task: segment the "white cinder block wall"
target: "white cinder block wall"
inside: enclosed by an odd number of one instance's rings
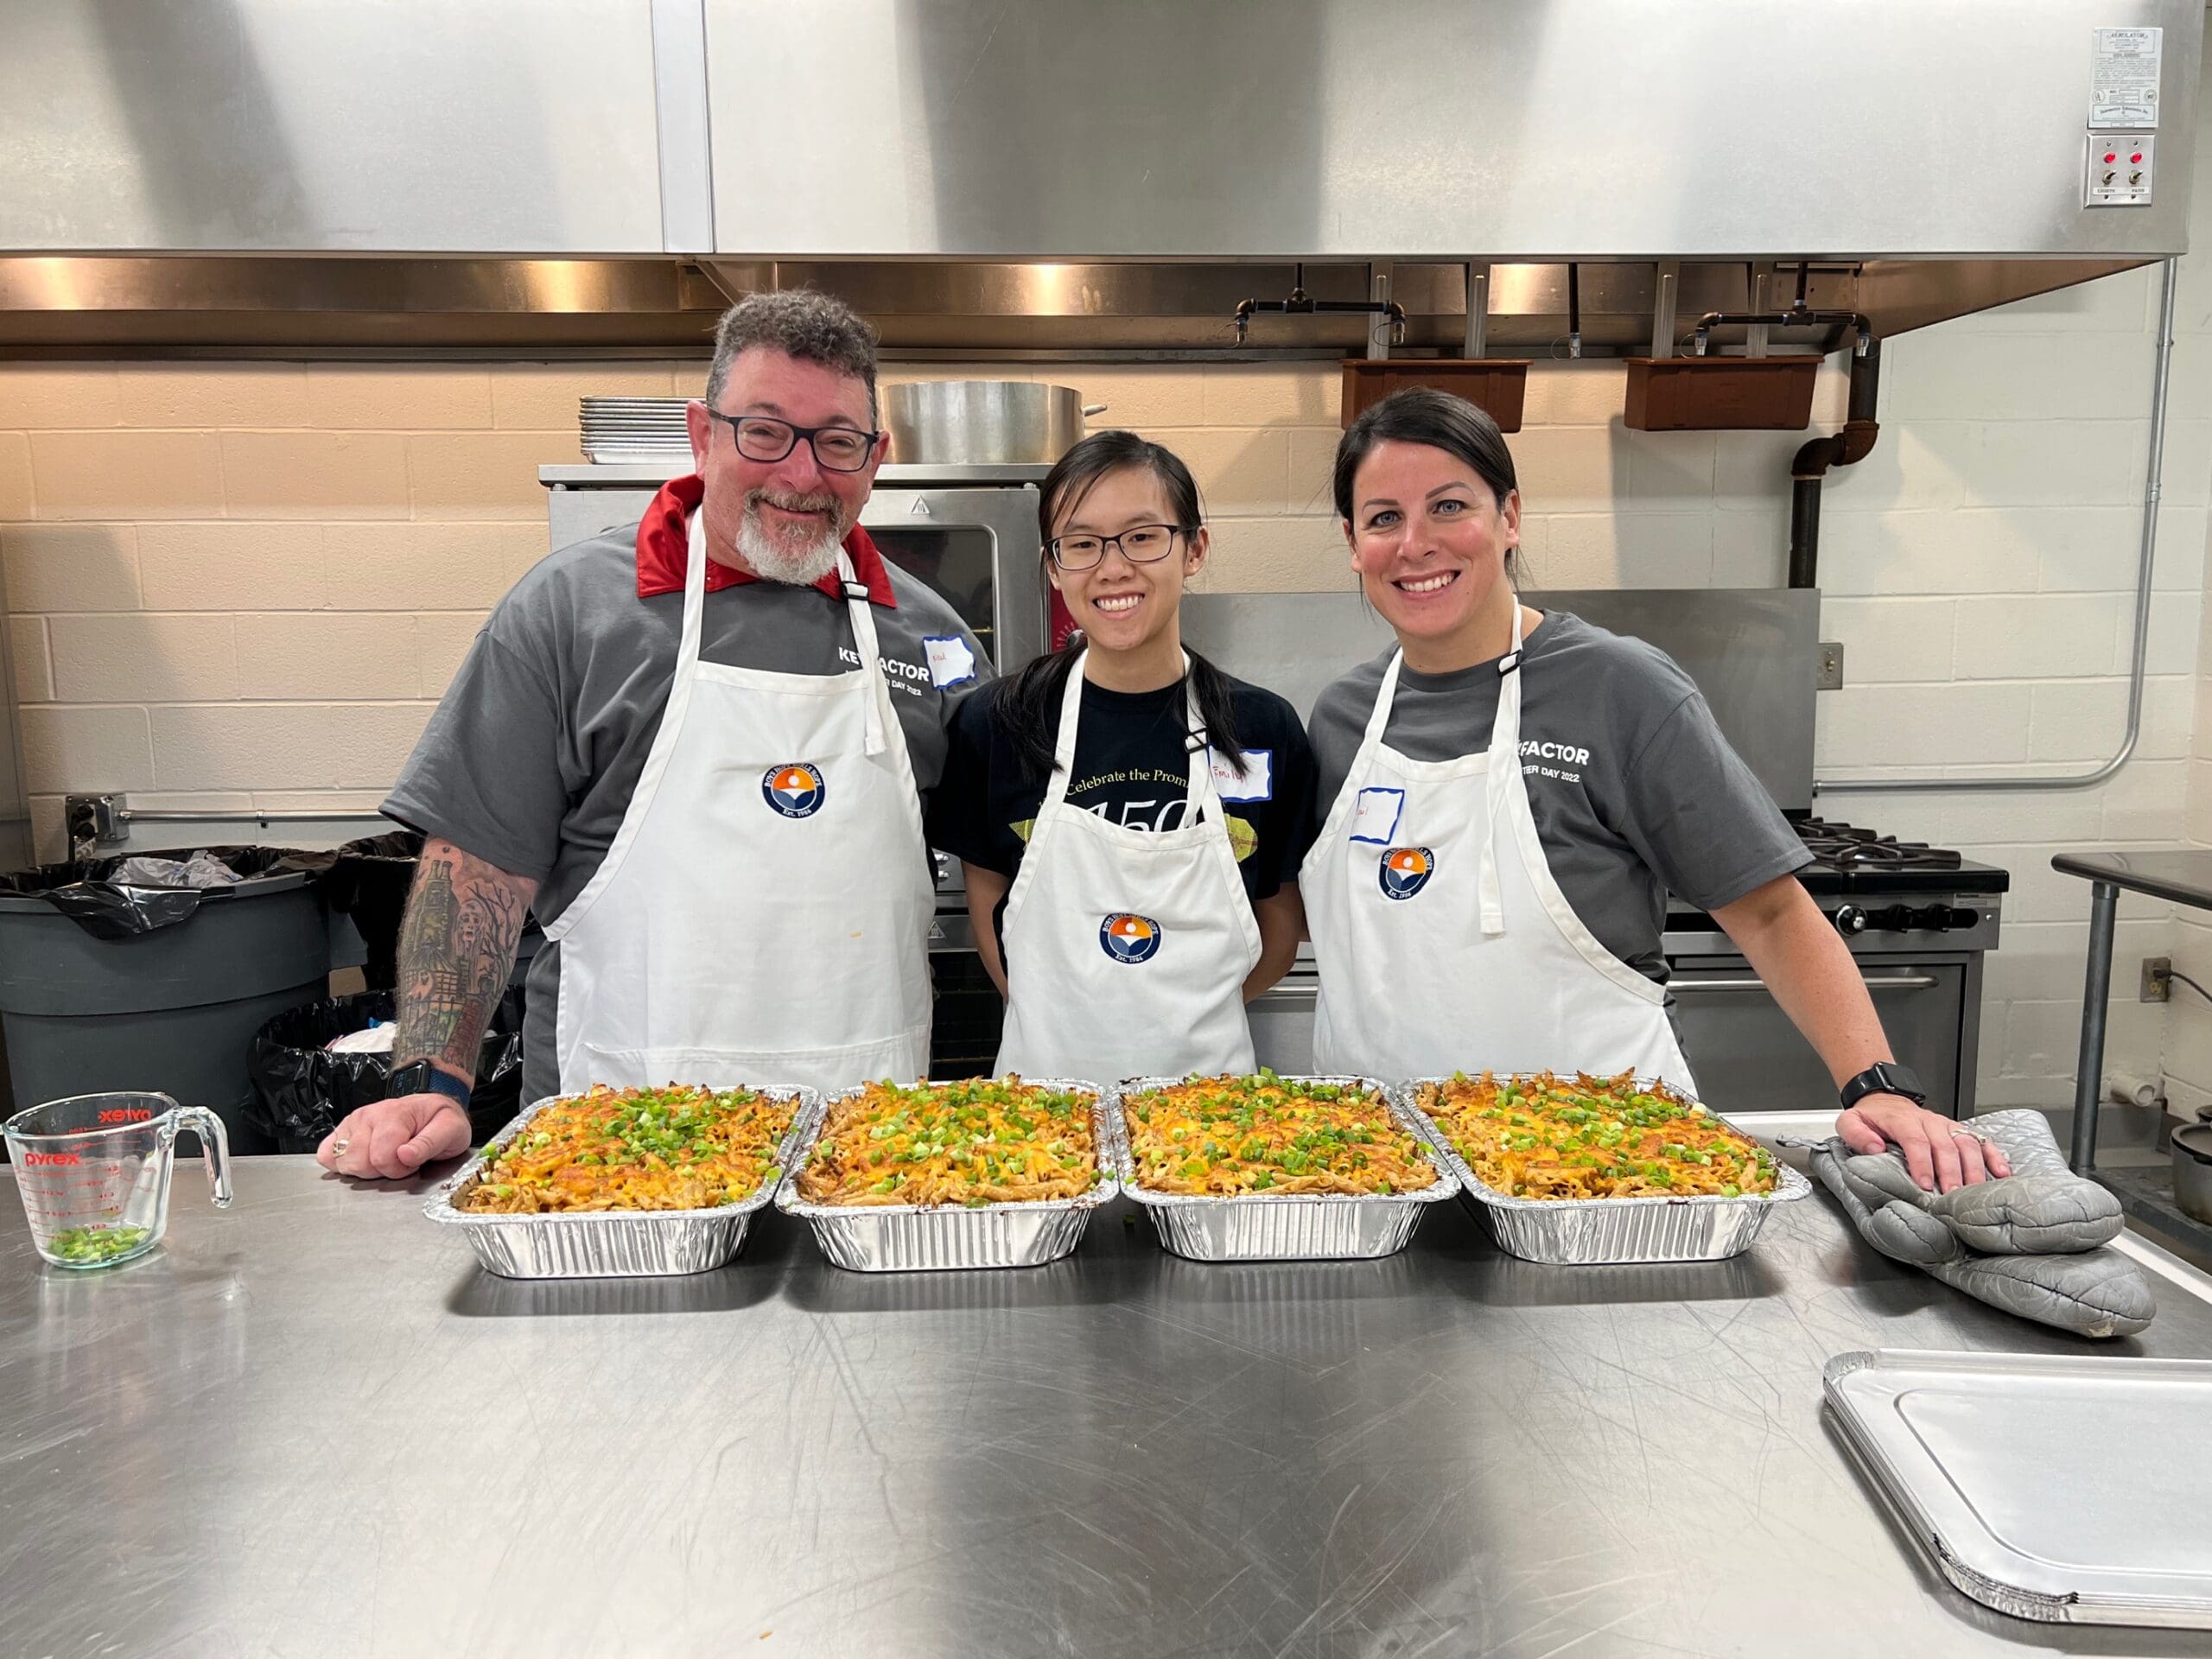
[[[537,463],[575,458],[575,399],[582,391],[690,392],[701,363],[625,365],[0,365],[0,534],[29,780],[42,855],[59,856],[61,795],[116,788],[149,805],[372,807],[491,603],[545,546]],[[2118,743],[2145,445],[2157,284],[2141,271],[1896,338],[1887,344],[1878,448],[1827,485],[1821,563],[1827,636],[1846,642],[1847,689],[1822,696],[1819,771],[1828,778],[2087,770]],[[2013,873],[2003,947],[1989,962],[1981,1058],[1983,1104],[2058,1103],[2070,1096],[2088,893],[2048,868],[2055,849],[2212,842],[2212,677],[2203,572],[2212,461],[2212,254],[2184,261],[2145,728],[2135,760],[2100,790],[2056,794],[1829,796],[1827,814],[1959,848]],[[1554,363],[1531,373],[1527,428],[1516,436],[1529,579],[1546,587],[1777,585],[1785,575],[1789,459],[1803,434],[1630,434],[1621,426],[1622,371],[1607,365]],[[1333,365],[1014,368],[1015,377],[1064,380],[1187,455],[1207,495],[1216,534],[1213,590],[1327,589],[1350,582],[1326,490],[1339,393]],[[2170,1081],[2178,1103],[2212,1100],[2212,1008],[2134,1001],[2135,959],[2168,952],[2212,986],[2212,931],[2133,901],[2121,910],[2110,1065]],[[1840,361],[1824,374],[1815,425],[1841,419]],[[2196,224],[2212,226],[2212,156],[2200,156]],[[1006,365],[944,365],[929,376],[1007,375]]]

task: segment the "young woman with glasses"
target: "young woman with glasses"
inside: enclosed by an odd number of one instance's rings
[[[959,709],[929,823],[932,843],[961,858],[981,957],[1008,1002],[998,1071],[1109,1082],[1129,1076],[1249,1071],[1255,1058],[1243,1005],[1287,971],[1303,931],[1294,875],[1314,833],[1313,761],[1296,713],[1282,697],[1229,677],[1182,646],[1178,610],[1185,583],[1203,568],[1209,548],[1197,489],[1186,466],[1166,448],[1126,431],[1104,431],[1081,441],[1061,459],[1040,486],[1045,569],[1082,632],[1067,646],[981,689]]]

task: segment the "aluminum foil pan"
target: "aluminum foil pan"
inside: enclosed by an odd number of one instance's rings
[[[484,1160],[480,1151],[435,1190],[423,1209],[434,1222],[461,1228],[486,1269],[505,1277],[524,1279],[630,1277],[695,1274],[721,1267],[741,1249],[752,1217],[770,1201],[778,1183],[769,1182],[741,1203],[706,1210],[558,1213],[540,1215],[480,1214],[458,1209],[454,1199],[481,1174]],[[812,1090],[784,1086],[713,1085],[717,1088],[745,1086],[769,1097],[798,1101],[794,1122],[781,1142],[778,1161],[786,1172],[800,1148],[810,1144],[823,1110],[819,1096]],[[550,1096],[533,1103],[489,1144],[503,1147],[526,1130],[534,1117],[563,1096]]]
[[[2200,1449],[2212,1395],[2212,1363],[2073,1353],[2020,1354],[1875,1350],[1834,1355],[1822,1371],[1827,1420],[1907,1536],[1952,1585],[1974,1599],[2015,1618],[2049,1622],[2212,1630],[2212,1508],[2202,1501],[2211,1462]]]
[[[825,1256],[838,1267],[865,1273],[1036,1267],[1060,1259],[1073,1252],[1092,1214],[1118,1191],[1109,1157],[1104,1090],[1083,1080],[1024,1078],[1023,1082],[1054,1090],[1083,1092],[1094,1096],[1093,1126],[1098,1164],[1107,1179],[1075,1198],[989,1204],[976,1207],[938,1205],[841,1206],[810,1203],[798,1194],[798,1178],[811,1160],[830,1105],[863,1091],[857,1088],[827,1097],[798,1159],[785,1160],[786,1174],[774,1200],[782,1211],[806,1220]]]
[[[1456,1179],[1440,1166],[1436,1182],[1413,1192],[1367,1196],[1327,1194],[1219,1197],[1153,1192],[1137,1185],[1122,1096],[1183,1082],[1182,1077],[1142,1077],[1125,1081],[1109,1100],[1116,1167],[1124,1192],[1148,1211],[1164,1246],[1178,1255],[1200,1262],[1375,1259],[1394,1254],[1407,1246],[1427,1205],[1450,1198],[1457,1189]],[[1382,1089],[1392,1116],[1427,1147],[1433,1141],[1421,1118],[1374,1080],[1348,1076],[1285,1077],[1284,1082]]]
[[[1812,1189],[1805,1175],[1779,1161],[1776,1192],[1738,1197],[1708,1196],[1613,1198],[1583,1200],[1529,1199],[1501,1193],[1483,1182],[1416,1103],[1417,1091],[1424,1084],[1443,1084],[1447,1078],[1411,1078],[1394,1086],[1394,1096],[1419,1123],[1446,1169],[1457,1179],[1464,1202],[1484,1220],[1500,1249],[1530,1262],[1560,1266],[1719,1261],[1748,1250],[1774,1206],[1805,1198]],[[1692,1102],[1695,1109],[1717,1116],[1700,1103]],[[1641,1085],[1657,1086],[1651,1079],[1636,1079]]]

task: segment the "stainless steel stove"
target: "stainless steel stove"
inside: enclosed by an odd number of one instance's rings
[[[1796,825],[1815,859],[1799,876],[1855,959],[1898,1058],[1918,1072],[1929,1090],[1929,1105],[1955,1116],[1971,1111],[1975,1095],[1983,956],[1997,945],[2008,871],[1966,860],[1955,851],[1887,837],[1858,827],[1807,817]],[[1834,1101],[1833,1081],[1745,960],[1708,915],[1687,906],[1670,904],[1664,944],[1682,1037],[1707,1103],[1726,1112],[1822,1109]]]

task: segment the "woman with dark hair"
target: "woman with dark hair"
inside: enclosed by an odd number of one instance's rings
[[[1198,491],[1186,466],[1169,450],[1127,431],[1103,431],[1080,441],[1052,468],[1039,491],[1045,570],[1082,632],[1078,640],[980,689],[959,710],[930,820],[931,842],[962,859],[980,956],[1008,1003],[998,1071],[1109,1082],[1128,1076],[1249,1071],[1255,1056],[1243,1006],[1288,969],[1304,928],[1294,876],[1314,833],[1313,761],[1296,713],[1281,697],[1227,676],[1181,645],[1179,601],[1209,552]]]
[[[1397,635],[1397,647],[1333,683],[1317,702],[1310,727],[1328,815],[1300,875],[1320,979],[1314,1063],[1322,1072],[1432,1076],[1464,1068],[1638,1073],[1695,1089],[1668,1007],[1662,934],[1669,890],[1709,912],[1732,938],[1830,1070],[1843,1099],[1839,1132],[1860,1152],[1897,1144],[1920,1185],[1946,1190],[2008,1173],[2001,1153],[1949,1119],[1923,1109],[1914,1075],[1896,1064],[1853,959],[1794,875],[1811,855],[1719,729],[1695,684],[1662,652],[1562,613],[1522,606],[1513,585],[1521,505],[1512,459],[1493,420],[1469,403],[1436,391],[1400,391],[1363,412],[1339,441],[1333,498],[1363,594]]]

